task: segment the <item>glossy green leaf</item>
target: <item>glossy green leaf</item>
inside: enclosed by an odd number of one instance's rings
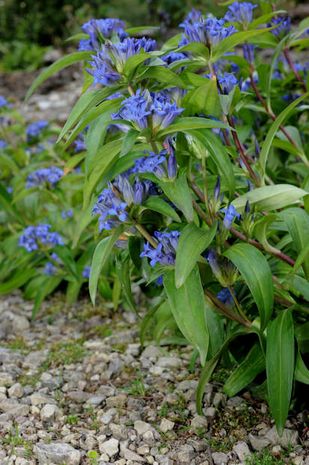
[[[264,328],[271,316],[274,298],[274,294],[271,271],[268,262],[262,253],[254,247],[245,243],[241,243],[233,245],[223,254],[234,264],[241,274],[251,293],[258,308],[261,321],[261,327]]]
[[[209,334],[205,316],[205,299],[198,268],[195,267],[181,287],[177,289],[175,283],[174,271],[172,270],[165,272],[163,281],[165,289],[171,309],[173,315],[180,330],[185,337],[199,352],[202,365],[204,365],[207,356],[209,341]]]
[[[100,241],[96,247],[93,256],[92,260],[90,276],[89,281],[89,291],[91,300],[94,306],[95,304],[96,295],[98,282],[100,275],[101,271],[103,267],[107,261],[112,251],[113,247],[115,243],[118,239],[122,231],[122,227],[118,227],[120,228],[115,229],[111,236],[105,238]]]
[[[168,181],[160,180],[159,184],[161,188],[170,201],[174,203],[180,211],[182,211],[188,222],[193,221],[194,215],[191,192],[189,188],[185,174],[182,174],[176,179],[172,181]]]
[[[205,118],[193,117],[184,117],[179,120],[166,128],[158,132],[158,137],[162,138],[167,135],[178,132],[185,132],[188,130],[197,129],[201,129],[224,128],[228,130],[229,126],[221,122]]]
[[[214,48],[211,61],[215,62],[225,54],[236,47],[236,46],[252,39],[267,32],[267,29],[260,29],[258,30],[254,30],[237,32],[219,42]]]
[[[244,209],[248,200],[251,206],[258,210],[273,210],[282,208],[296,203],[309,193],[295,186],[287,184],[276,184],[278,185],[265,186],[254,189],[235,199],[232,203],[236,209],[240,211]]]
[[[297,354],[295,368],[295,379],[300,382],[305,384],[309,384],[309,371],[299,351]]]
[[[175,282],[176,288],[180,288],[184,283],[196,264],[202,252],[206,250],[213,240],[217,230],[217,223],[214,223],[210,229],[202,229],[196,226],[193,223],[188,225],[182,230],[177,248],[175,267]]]
[[[181,222],[181,220],[179,216],[173,207],[161,198],[157,196],[151,196],[144,202],[143,206],[148,209],[155,211],[173,219],[173,220],[177,222]]]
[[[264,176],[269,153],[272,145],[273,140],[280,127],[283,123],[293,112],[299,103],[309,96],[309,91],[303,95],[295,100],[280,113],[272,124],[269,130],[263,143],[259,157],[259,162],[262,174]]]
[[[92,53],[88,51],[79,51],[62,57],[55,62],[46,69],[41,72],[39,76],[35,79],[27,93],[25,99],[28,100],[33,93],[43,82],[56,73],[65,68],[77,62],[85,60],[90,59]]]
[[[227,380],[224,385],[224,391],[227,395],[231,397],[236,395],[240,391],[248,386],[255,378],[255,377],[265,369],[265,357],[261,349],[260,344],[256,343],[251,349],[245,358],[240,364],[231,374]]]
[[[218,95],[217,85],[216,81],[211,79],[205,79],[202,85],[188,92],[185,96],[183,104],[191,109],[193,113],[199,113],[210,114],[215,116],[219,116],[220,112],[219,93]]]
[[[277,429],[280,435],[282,433],[288,413],[290,404],[293,384],[294,368],[294,325],[291,311],[288,309],[280,312],[276,319],[271,322],[267,330],[266,363],[268,399],[272,416],[274,417]]]

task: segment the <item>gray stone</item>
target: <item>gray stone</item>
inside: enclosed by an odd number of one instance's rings
[[[205,409],[205,416],[210,419],[213,419],[215,417],[216,413],[216,409],[213,407],[209,407]]]
[[[99,449],[101,453],[104,453],[108,455],[108,457],[112,457],[118,453],[119,449],[119,442],[117,439],[113,438],[112,438],[108,440],[99,445]]]
[[[208,427],[208,423],[207,418],[204,417],[199,415],[196,415],[191,421],[191,426],[194,430],[201,429],[207,429]]]
[[[10,374],[3,372],[1,373],[0,374],[0,386],[4,387],[8,387],[13,385],[14,384],[14,380],[12,376]]]
[[[53,404],[45,404],[40,413],[41,420],[46,422],[54,420],[57,415],[59,415],[59,410],[57,406]]]
[[[71,391],[67,393],[67,397],[74,402],[78,403],[82,403],[87,402],[90,396],[89,393],[82,391],[78,390],[76,391]]]
[[[102,404],[106,397],[98,395],[93,395],[95,396],[92,396],[87,399],[87,403],[94,406],[98,406],[98,405]]]
[[[157,362],[157,365],[162,368],[169,368],[167,369],[179,368],[181,367],[183,363],[181,359],[176,357],[160,357]]]
[[[189,464],[194,457],[194,449],[192,446],[188,445],[184,445],[180,447],[178,452],[177,453],[177,458],[180,463]]]
[[[269,446],[271,442],[270,441],[268,438],[264,437],[255,436],[250,433],[249,433],[248,437],[251,445],[254,450],[259,451],[263,450],[264,449]]]
[[[150,359],[155,359],[159,358],[162,352],[158,347],[151,345],[150,345],[146,347],[142,353],[140,358],[143,359],[143,358]]]
[[[0,411],[7,413],[13,416],[25,416],[29,414],[30,409],[28,405],[20,404],[17,400],[13,399],[4,399],[0,404]]]
[[[145,434],[148,431],[152,431],[152,429],[153,429],[151,425],[143,421],[139,420],[138,420],[134,422],[134,428],[140,436],[141,435]]]
[[[133,462],[144,463],[146,462],[145,458],[126,448],[123,451],[124,458],[129,461],[129,460],[133,461]]]
[[[251,453],[248,446],[244,441],[240,441],[234,445],[233,450],[241,461],[245,461],[247,457],[251,455]]]
[[[212,454],[212,458],[215,465],[226,465],[228,462],[228,455],[224,453],[220,452],[215,452],[213,453]]]
[[[40,366],[45,360],[48,354],[48,350],[43,350],[41,351],[36,351],[32,352],[26,356],[23,363],[23,367],[26,368],[36,369],[40,367]]]
[[[36,406],[47,404],[54,404],[55,402],[55,400],[51,397],[39,392],[35,392],[37,393],[33,393],[30,397],[31,405]]]
[[[24,390],[20,383],[15,383],[8,389],[8,393],[9,397],[14,398],[20,398],[23,396],[24,392]]]
[[[274,425],[266,434],[265,437],[269,440],[271,444],[275,445],[280,444],[283,448],[287,448],[291,446],[296,446],[298,443],[298,433],[296,430],[284,429],[282,436],[279,436],[275,427]]]
[[[40,465],[64,465],[62,464],[71,465],[80,465],[81,456],[80,452],[68,444],[64,443],[58,443],[42,444],[38,443],[34,448],[34,453],[37,458]]]
[[[173,430],[175,423],[165,418],[164,417],[161,421],[160,426],[160,430],[164,433],[165,433],[169,431]]]

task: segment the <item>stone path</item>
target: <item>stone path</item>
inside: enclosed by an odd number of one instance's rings
[[[32,303],[23,301],[18,293],[0,299],[0,465],[137,465],[141,464],[164,465],[205,465],[268,464],[309,465],[306,449],[309,444],[308,431],[304,424],[305,412],[289,419],[283,438],[278,438],[269,418],[266,404],[252,400],[249,393],[229,399],[221,391],[221,381],[227,376],[223,371],[216,376],[212,384],[207,385],[204,406],[205,417],[197,416],[194,399],[198,373],[190,373],[188,369],[191,352],[188,348],[161,348],[151,344],[141,349],[138,337],[138,327],[135,314],[114,312],[102,306],[93,309],[88,301],[82,301],[67,309],[60,295],[45,304],[40,318],[30,324]],[[266,447],[269,451],[270,462],[257,462],[255,458]]]

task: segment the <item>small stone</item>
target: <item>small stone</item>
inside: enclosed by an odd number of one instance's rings
[[[282,449],[280,445],[276,445],[278,446],[273,446],[272,449],[272,455],[277,456],[275,457],[280,457]]]
[[[143,421],[139,420],[138,420],[134,422],[134,428],[140,436],[141,435],[142,435],[148,431],[150,431],[153,429],[151,425]]]
[[[47,404],[51,404],[55,403],[54,399],[42,393],[36,392],[38,393],[33,393],[30,397],[31,404],[34,406],[42,405]]]
[[[35,351],[28,354],[25,358],[23,363],[23,367],[25,368],[38,369],[41,364],[45,361],[48,355],[48,350],[44,350],[40,351]]]
[[[28,405],[20,404],[17,400],[13,399],[4,399],[4,400],[0,402],[0,411],[1,411],[10,415],[15,416],[26,416],[29,414],[29,410],[30,410]]]
[[[208,427],[208,422],[206,418],[202,416],[198,415],[196,415],[191,421],[191,426],[194,430],[203,429],[207,429]]]
[[[130,460],[134,462],[138,462],[141,463],[145,462],[145,461],[144,457],[141,456],[130,450],[126,448],[123,451],[124,458],[129,461]]]
[[[213,407],[209,407],[205,409],[205,416],[210,419],[213,419],[215,417],[216,413],[216,409]]]
[[[251,453],[248,446],[244,441],[241,441],[234,445],[233,450],[237,455],[240,460],[240,461],[244,462],[245,461],[247,457],[251,455]]]
[[[161,421],[160,426],[160,430],[164,433],[165,433],[169,431],[173,430],[175,423],[165,418],[164,417]]]
[[[105,399],[105,397],[103,396],[95,395],[88,398],[87,403],[94,406],[98,406],[98,405],[102,404]]]
[[[141,436],[143,437],[143,441],[147,444],[152,445],[156,442],[155,441],[154,435],[152,431],[147,431]]]
[[[83,403],[87,402],[89,398],[89,394],[88,393],[83,391],[78,390],[76,391],[71,391],[67,393],[67,397],[74,402],[79,403]]]
[[[266,448],[270,445],[270,441],[268,438],[264,437],[255,436],[250,433],[249,433],[248,437],[251,445],[254,450],[259,451],[260,451]]]
[[[14,383],[14,381],[11,375],[7,373],[2,373],[4,372],[0,373],[0,386],[3,387],[8,387],[13,385]]]
[[[10,398],[20,398],[23,396],[24,392],[24,390],[20,383],[14,383],[8,390],[8,394]]]
[[[106,425],[108,425],[113,419],[117,412],[115,408],[112,408],[107,411],[99,418],[102,423]]]
[[[140,455],[145,455],[149,454],[150,449],[148,445],[143,445],[137,448],[137,453]]]
[[[226,465],[228,462],[228,455],[224,453],[220,452],[215,452],[213,453],[212,454],[212,458],[215,465]]]
[[[125,406],[127,399],[127,395],[123,394],[119,394],[119,395],[107,398],[106,401],[106,406],[109,407],[113,407],[120,408]]]
[[[296,430],[284,429],[282,436],[279,436],[275,427],[275,426],[269,430],[265,436],[270,442],[271,443],[275,445],[280,445],[284,448],[288,448],[291,446],[296,446],[298,443],[298,433]]]
[[[304,460],[302,456],[296,456],[292,461],[293,465],[302,465],[304,464]]]
[[[151,359],[155,359],[159,358],[162,352],[158,347],[151,345],[150,345],[145,348],[140,357],[141,358]]]
[[[176,368],[180,368],[182,365],[182,361],[180,358],[174,357],[160,357],[157,362],[157,365],[163,368],[167,368],[171,369]]]
[[[213,406],[215,407],[219,407],[220,405],[224,405],[226,400],[226,396],[223,394],[219,392],[217,392],[214,397],[213,402]]]
[[[188,445],[182,445],[177,453],[177,457],[178,461],[185,464],[189,464],[194,457],[194,450],[192,446]]]
[[[108,457],[112,457],[118,453],[119,449],[119,442],[117,439],[113,438],[110,439],[101,444],[99,444],[99,449],[101,453],[104,453],[108,455]]]
[[[40,413],[41,420],[44,421],[52,421],[56,416],[59,412],[59,410],[57,406],[53,404],[46,404],[42,409]]]
[[[38,443],[34,448],[34,452],[37,458],[40,465],[51,465],[49,464],[58,465],[63,465],[64,463],[67,465],[80,465],[81,456],[80,452],[72,447],[71,445],[64,443],[58,443],[42,444]]]

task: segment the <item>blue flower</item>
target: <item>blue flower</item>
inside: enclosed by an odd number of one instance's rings
[[[7,107],[11,106],[10,105],[7,99],[2,95],[0,95],[0,108]]]
[[[235,218],[240,219],[241,216],[240,213],[238,213],[236,209],[233,205],[230,205],[226,208],[222,209],[222,210],[225,214],[223,222],[224,227],[229,230],[232,226],[232,224]]]
[[[272,18],[271,22],[267,26],[269,27],[276,26],[275,28],[271,30],[271,33],[279,38],[282,38],[290,32],[291,26],[291,18],[288,16],[277,16],[279,17]]]
[[[254,61],[254,54],[255,46],[251,44],[245,44],[241,47],[243,47],[243,54],[244,58],[248,63],[252,64]]]
[[[118,18],[108,18],[106,19],[92,19],[82,25],[83,32],[89,35],[89,39],[85,39],[81,40],[79,46],[79,50],[84,51],[93,50],[99,47],[100,43],[105,39],[110,39],[113,35],[117,35],[120,40],[124,39],[127,35],[124,29],[126,24]]]
[[[73,210],[71,209],[67,210],[63,210],[61,213],[61,217],[64,219],[71,218],[73,217]]]
[[[177,61],[179,61],[187,58],[187,57],[184,53],[178,52],[174,52],[172,51],[161,57],[162,60],[169,65]]]
[[[122,41],[114,44],[110,42],[102,45],[101,49],[97,51],[97,54],[92,57],[94,61],[90,62],[92,68],[87,71],[94,76],[94,83],[98,83],[107,86],[112,84],[120,79],[123,72],[126,61],[134,55],[138,54],[143,50],[147,52],[153,51],[156,46],[156,41],[152,39],[148,39],[144,38],[126,38]]]
[[[167,157],[167,150],[163,150],[158,154],[150,152],[148,156],[143,157],[136,160],[131,172],[138,173],[151,173],[155,174],[159,178],[176,178],[177,166],[176,158],[173,152]]]
[[[2,139],[0,139],[0,149],[5,149],[8,145],[6,141]]]
[[[43,272],[44,275],[51,276],[56,275],[58,270],[56,266],[52,263],[51,262],[47,262],[44,267]]]
[[[29,252],[36,250],[38,250],[41,245],[50,247],[64,244],[62,237],[56,232],[50,232],[51,226],[50,224],[40,224],[37,226],[29,226],[25,228],[19,239],[19,246],[25,248]]]
[[[223,94],[229,94],[234,88],[238,83],[238,81],[234,74],[230,73],[225,73],[223,74],[218,76],[218,81]]]
[[[197,16],[185,21],[180,25],[184,30],[184,39],[181,44],[184,45],[189,42],[200,42],[208,46],[213,46],[217,44],[222,40],[228,37],[236,32],[235,26],[225,26],[225,19],[218,19],[214,17],[209,17],[205,18],[201,15],[197,15]]]
[[[52,166],[48,168],[43,168],[39,169],[28,175],[27,179],[26,188],[36,187],[45,183],[49,185],[54,189],[55,186],[63,176],[64,174],[63,170],[55,166]]]
[[[139,255],[142,257],[146,257],[150,259],[150,265],[153,267],[158,263],[162,265],[174,265],[176,256],[176,251],[180,234],[178,231],[166,232],[162,232],[155,231],[154,235],[158,242],[157,248],[153,248],[148,242],[144,244],[143,252]]]
[[[253,17],[253,11],[257,6],[257,5],[247,2],[238,3],[240,2],[235,2],[229,6],[228,9],[227,13],[225,14],[225,18],[227,21],[234,22],[238,22],[243,24],[247,24],[251,22]]]
[[[82,274],[83,278],[88,279],[89,279],[90,276],[91,266],[85,266],[83,269]]]
[[[224,304],[228,306],[232,306],[234,302],[233,297],[229,289],[227,288],[222,288],[217,295],[218,300],[219,300]]]
[[[84,136],[83,134],[79,134],[75,141],[73,143],[75,153],[78,153],[86,150],[86,145],[84,140]]]
[[[116,227],[123,222],[128,221],[128,214],[126,210],[128,206],[128,204],[115,194],[111,187],[103,190],[99,196],[97,201],[91,213],[99,215],[99,231],[112,229]]]
[[[29,124],[26,129],[26,133],[28,141],[30,141],[38,137],[42,131],[44,129],[48,126],[48,122],[45,120],[42,120]]]

